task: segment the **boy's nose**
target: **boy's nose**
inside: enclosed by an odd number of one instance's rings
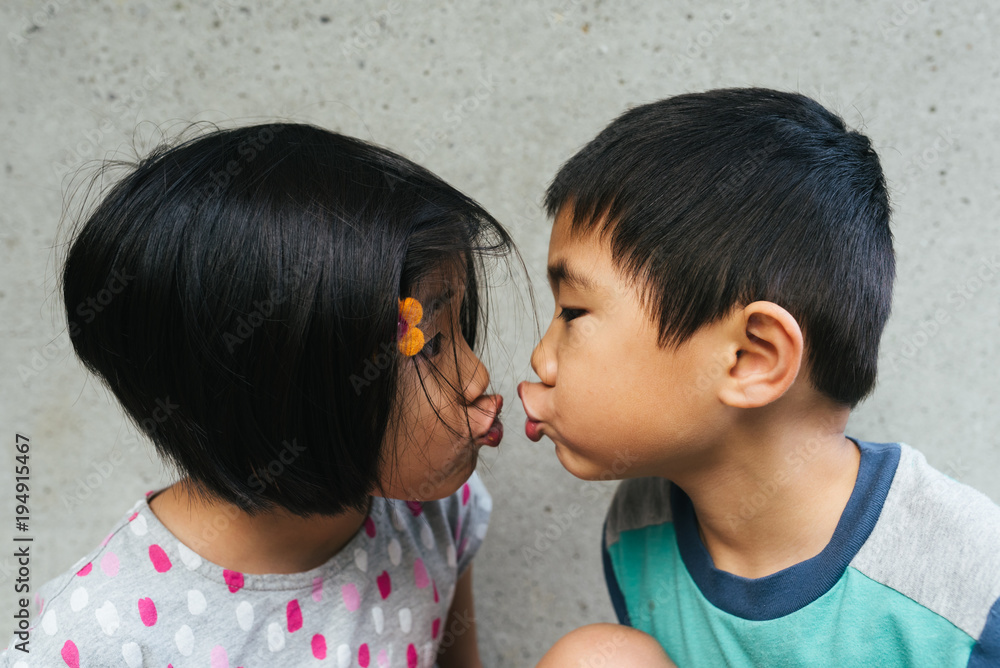
[[[547,337],[543,337],[533,350],[531,357],[531,367],[543,384],[554,387],[556,378],[556,360],[554,355],[547,345]]]

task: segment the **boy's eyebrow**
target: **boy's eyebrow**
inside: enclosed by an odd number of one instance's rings
[[[547,269],[548,279],[553,288],[558,287],[561,283],[565,283],[572,288],[582,291],[597,292],[597,285],[587,276],[578,272],[567,264],[565,260],[558,260],[549,265]]]

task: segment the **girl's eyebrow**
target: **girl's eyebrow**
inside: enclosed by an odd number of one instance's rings
[[[431,317],[445,305],[449,303],[454,296],[454,289],[449,285],[443,292],[437,294],[431,295],[428,301],[428,306],[425,310],[425,317]]]

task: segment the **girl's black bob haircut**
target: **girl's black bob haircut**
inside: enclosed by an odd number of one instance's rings
[[[661,345],[679,345],[698,329],[755,300],[772,301],[791,313],[803,329],[812,384],[833,401],[853,407],[874,389],[880,338],[890,312],[895,266],[887,189],[877,154],[866,136],[847,129],[842,119],[803,95],[749,87],[685,94],[633,108],[620,116],[562,167],[545,195],[548,214],[554,218],[563,207],[571,206],[573,232],[596,230],[608,240],[614,261],[625,276],[635,281],[659,330]]]
[[[305,124],[273,123],[211,132],[174,146],[157,149],[114,185],[73,232],[60,281],[73,345],[84,365],[102,379],[164,457],[200,492],[255,513],[279,507],[300,515],[333,514],[367,505],[369,495],[379,488],[386,438],[398,409],[397,375],[403,364],[418,363],[395,350],[400,303],[429,273],[442,269],[466,285],[460,313],[463,337],[474,348],[486,305],[479,291],[488,258],[503,258],[514,249],[508,233],[481,206],[420,166],[384,148]]]

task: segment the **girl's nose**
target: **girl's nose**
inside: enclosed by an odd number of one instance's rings
[[[485,365],[474,354],[471,358],[474,365],[470,379],[465,389],[465,398],[467,403],[470,404],[484,394],[489,386],[490,380],[489,372]]]

